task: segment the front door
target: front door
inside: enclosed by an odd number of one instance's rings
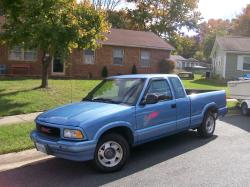
[[[172,99],[165,100],[167,99],[159,100],[159,103],[154,104],[140,105],[136,110],[137,132],[139,142],[147,141],[151,139],[156,139],[171,132],[176,130],[176,104],[174,99],[173,99],[171,91],[167,80],[163,79],[156,79],[158,80],[153,80],[149,83],[149,87],[144,95],[152,94],[168,96]]]
[[[57,57],[54,57],[53,61],[52,70],[52,74],[55,75],[59,74],[60,75],[64,75],[64,64],[59,56],[55,56]]]

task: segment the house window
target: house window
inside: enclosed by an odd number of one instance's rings
[[[150,52],[146,51],[143,51],[142,49],[141,53],[140,62],[141,62],[141,66],[144,67],[149,67],[150,65]]]
[[[243,59],[243,70],[250,70],[250,56],[245,56]]]
[[[123,65],[124,53],[124,49],[122,48],[114,48],[113,51],[113,64],[118,65]]]
[[[84,51],[84,63],[87,64],[94,64],[95,58],[95,52],[93,50],[87,49],[85,50]]]
[[[9,60],[22,61],[36,61],[37,59],[37,50],[33,49],[25,49],[21,47],[17,46],[13,47],[13,48],[9,50]]]

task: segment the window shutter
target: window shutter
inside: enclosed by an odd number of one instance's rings
[[[238,56],[237,61],[237,70],[241,70],[242,72],[243,68],[243,56]]]

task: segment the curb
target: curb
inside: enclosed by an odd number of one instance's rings
[[[32,150],[28,150],[20,152],[15,153],[11,153],[0,155],[0,172],[5,171],[16,168],[24,166],[24,165],[31,164],[31,163],[43,160],[53,158],[53,156],[50,156],[37,151],[36,149],[30,149]]]

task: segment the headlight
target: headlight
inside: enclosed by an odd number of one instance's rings
[[[82,138],[84,137],[81,131],[79,130],[68,129],[64,129],[64,134],[62,135],[66,138],[80,139],[84,139]]]

